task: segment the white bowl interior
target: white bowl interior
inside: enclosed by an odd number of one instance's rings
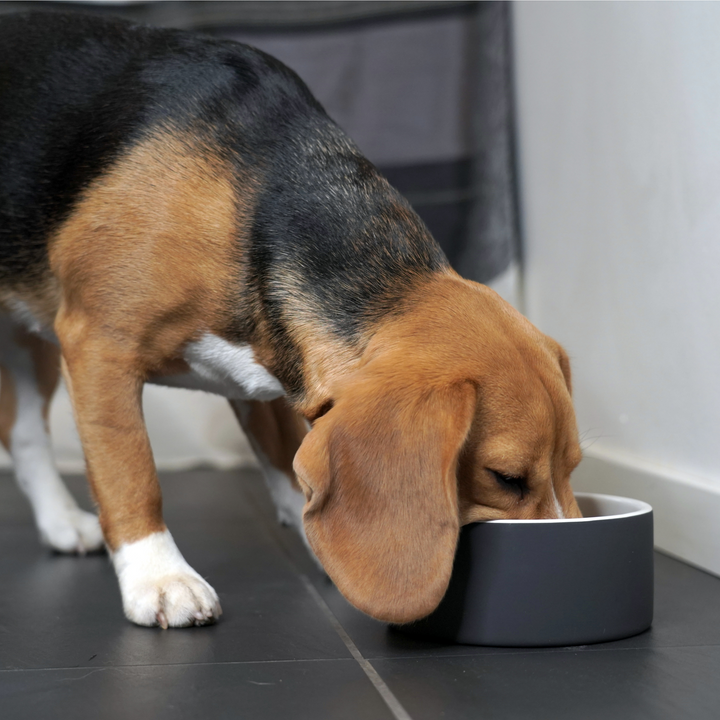
[[[525,520],[508,519],[504,520],[495,520],[485,521],[491,524],[521,524],[530,523],[537,524],[560,523],[577,523],[598,521],[643,514],[652,512],[652,506],[642,501],[623,497],[592,493],[586,493],[576,492],[575,496],[583,516],[582,518],[541,519]]]
[[[623,497],[589,493],[576,493],[575,496],[584,519],[633,515],[652,511],[651,506],[642,501]]]

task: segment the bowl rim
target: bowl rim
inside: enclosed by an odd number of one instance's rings
[[[574,492],[576,498],[580,497],[601,498],[635,504],[636,509],[631,511],[614,515],[607,515],[591,517],[571,518],[516,519],[501,519],[482,521],[478,521],[483,524],[553,524],[582,523],[624,519],[645,514],[652,513],[652,506],[643,501],[622,496],[612,495],[602,493],[580,492]]]

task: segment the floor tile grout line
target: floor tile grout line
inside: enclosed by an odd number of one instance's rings
[[[368,660],[364,658],[355,644],[307,576],[301,573],[301,578],[307,589],[315,601],[343,642],[352,656],[358,663],[370,681],[378,692],[396,720],[413,720]]]
[[[200,667],[244,665],[287,664],[296,663],[316,663],[339,662],[350,662],[355,658],[349,657],[342,658],[309,658],[274,660],[262,660],[228,661],[185,663],[152,663],[82,666],[22,668],[0,668],[0,674],[5,673],[55,671],[70,671],[104,669],[160,668],[187,667]]]
[[[222,661],[187,663],[150,663],[84,666],[67,666],[15,668],[0,668],[0,673],[39,672],[47,671],[51,672],[108,669],[157,668],[250,665],[304,663],[349,662],[357,659],[353,656],[340,658],[307,658],[272,660],[256,660]],[[513,656],[521,654],[533,655],[542,653],[511,652],[507,653],[473,653],[458,655],[419,655],[377,656],[370,658],[365,658],[358,652],[365,661],[389,661],[453,659],[479,658]],[[646,651],[712,648],[720,647],[718,643],[698,645],[663,646],[638,648],[612,648],[618,651]]]
[[[620,651],[659,651],[707,648],[720,648],[720,643],[709,643],[710,644],[674,645],[664,645],[648,647],[623,647],[599,649],[595,650],[567,648],[557,649],[545,648],[534,650],[530,648],[513,652],[482,652],[462,654],[402,655],[373,656],[368,660],[379,661],[441,659],[459,659],[515,656],[520,655],[538,655],[582,653],[592,653]]]
[[[396,720],[413,720],[400,703],[369,661],[364,658],[355,644],[317,590],[311,581],[298,565],[278,536],[277,525],[269,522],[262,511],[257,500],[250,491],[246,494],[260,516],[265,522],[266,528],[300,578],[317,605],[342,641],[353,658],[360,666],[381,697]]]

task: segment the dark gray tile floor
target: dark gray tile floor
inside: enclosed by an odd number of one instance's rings
[[[28,507],[8,474],[0,474],[0,718],[7,720],[57,718],[139,720],[240,718],[244,720],[382,720],[433,719],[564,720],[716,720],[720,713],[720,580],[663,555],[656,555],[656,613],[652,631],[618,642],[581,647],[527,650],[443,645],[409,638],[367,618],[350,607],[315,566],[292,531],[278,526],[260,478],[255,472],[201,470],[163,475],[166,519],[187,560],[214,584],[225,612],[217,626],[170,631],[134,627],[123,618],[115,577],[104,554],[79,558],[55,556],[38,546]],[[85,495],[83,478],[69,479],[77,496]]]

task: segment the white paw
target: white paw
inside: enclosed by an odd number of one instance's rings
[[[52,516],[38,518],[38,526],[42,543],[59,552],[83,554],[101,549],[104,545],[104,541],[98,518],[93,514],[86,512],[76,507],[64,509],[60,512],[53,512]]]
[[[180,627],[210,624],[216,621],[222,613],[217,595],[211,586],[195,571],[188,565],[177,548],[169,532],[165,531],[152,534],[141,540],[121,546],[112,557],[117,572],[126,616],[133,622],[143,626]]]
[[[215,622],[222,613],[217,595],[211,586],[196,574],[184,573],[149,579],[137,583],[123,592],[123,604],[125,613],[128,619],[137,624],[147,626],[159,626],[163,628],[210,624]]]

